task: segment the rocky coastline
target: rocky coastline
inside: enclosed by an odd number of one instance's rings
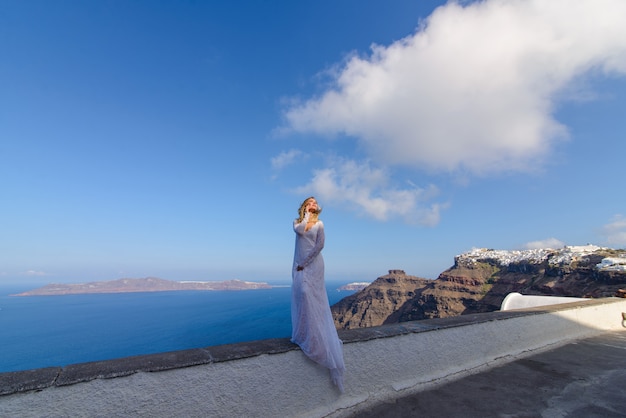
[[[359,292],[345,298],[331,307],[336,326],[343,329],[351,329],[416,320],[472,314],[499,310],[502,302],[508,293],[515,292],[530,295],[562,296],[596,298],[616,296],[624,298],[626,285],[626,250],[620,250],[589,245],[550,249],[515,251],[484,249],[475,249],[455,257],[453,266],[443,272],[434,280],[408,275],[402,270],[390,270],[389,274],[379,277],[370,285]]]

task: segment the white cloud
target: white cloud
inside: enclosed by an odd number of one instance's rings
[[[603,226],[602,230],[602,234],[606,237],[606,244],[614,246],[626,246],[626,218],[621,215],[616,215],[611,222]]]
[[[536,249],[548,249],[546,248],[555,249],[560,249],[564,247],[565,243],[555,238],[547,238],[549,239],[534,241],[524,244],[524,248],[529,250]]]
[[[21,273],[22,275],[31,276],[47,276],[48,274],[42,271],[31,270],[27,270],[27,271]]]
[[[477,175],[513,170],[524,171],[536,169],[549,155],[556,142],[567,137],[567,129],[553,117],[554,109],[563,92],[591,71],[623,75],[626,71],[626,25],[622,22],[626,12],[626,2],[621,0],[487,0],[463,6],[453,2],[438,8],[415,33],[388,46],[374,45],[370,56],[351,55],[335,74],[332,87],[319,96],[285,109],[286,128],[298,132],[313,132],[330,136],[347,135],[357,138],[378,164],[399,164],[432,171],[462,171]],[[376,207],[368,210],[382,218],[391,211],[385,197],[366,202]],[[319,172],[312,184],[339,186],[330,180],[339,174]]]
[[[295,149],[290,149],[292,150],[282,152],[276,156],[271,159],[271,163],[272,169],[276,170],[280,170],[287,166],[293,164],[297,158],[302,156],[303,153],[299,150]]]
[[[409,223],[430,226],[434,226],[439,222],[441,209],[445,209],[446,205],[437,203],[428,203],[438,192],[434,185],[424,189],[413,187],[401,189],[390,186],[390,180],[387,172],[379,168],[372,168],[369,163],[359,163],[349,160],[336,160],[332,166],[314,171],[314,176],[308,184],[297,189],[297,193],[315,195],[319,201],[333,203],[350,208],[381,221],[387,220],[393,217],[400,217]]]

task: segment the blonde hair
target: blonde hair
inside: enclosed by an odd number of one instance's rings
[[[305,207],[307,203],[310,199],[315,199],[315,197],[314,196],[310,196],[303,201],[298,210],[299,217],[297,219],[297,223],[301,223],[305,216]],[[321,209],[318,204],[318,210],[315,212],[318,216],[320,212],[321,214],[322,209]]]

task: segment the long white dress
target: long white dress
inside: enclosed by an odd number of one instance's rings
[[[292,325],[292,336],[291,341],[299,345],[303,352],[311,359],[329,369],[333,383],[343,392],[343,376],[345,369],[342,342],[339,338],[334,324],[324,283],[324,262],[321,252],[324,246],[325,237],[323,221],[318,220],[315,225],[305,232],[307,220],[298,223],[294,220],[294,230],[296,234],[295,252],[292,273],[292,303],[291,307]],[[304,267],[302,271],[297,271],[297,265]]]

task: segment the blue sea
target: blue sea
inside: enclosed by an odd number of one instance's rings
[[[289,337],[291,333],[290,310],[291,287],[275,287],[271,289],[238,291],[189,291],[107,294],[17,297],[9,295],[29,289],[0,286],[0,372],[32,369],[131,356],[271,338]],[[339,285],[326,285],[331,305],[354,292],[336,290]]]

